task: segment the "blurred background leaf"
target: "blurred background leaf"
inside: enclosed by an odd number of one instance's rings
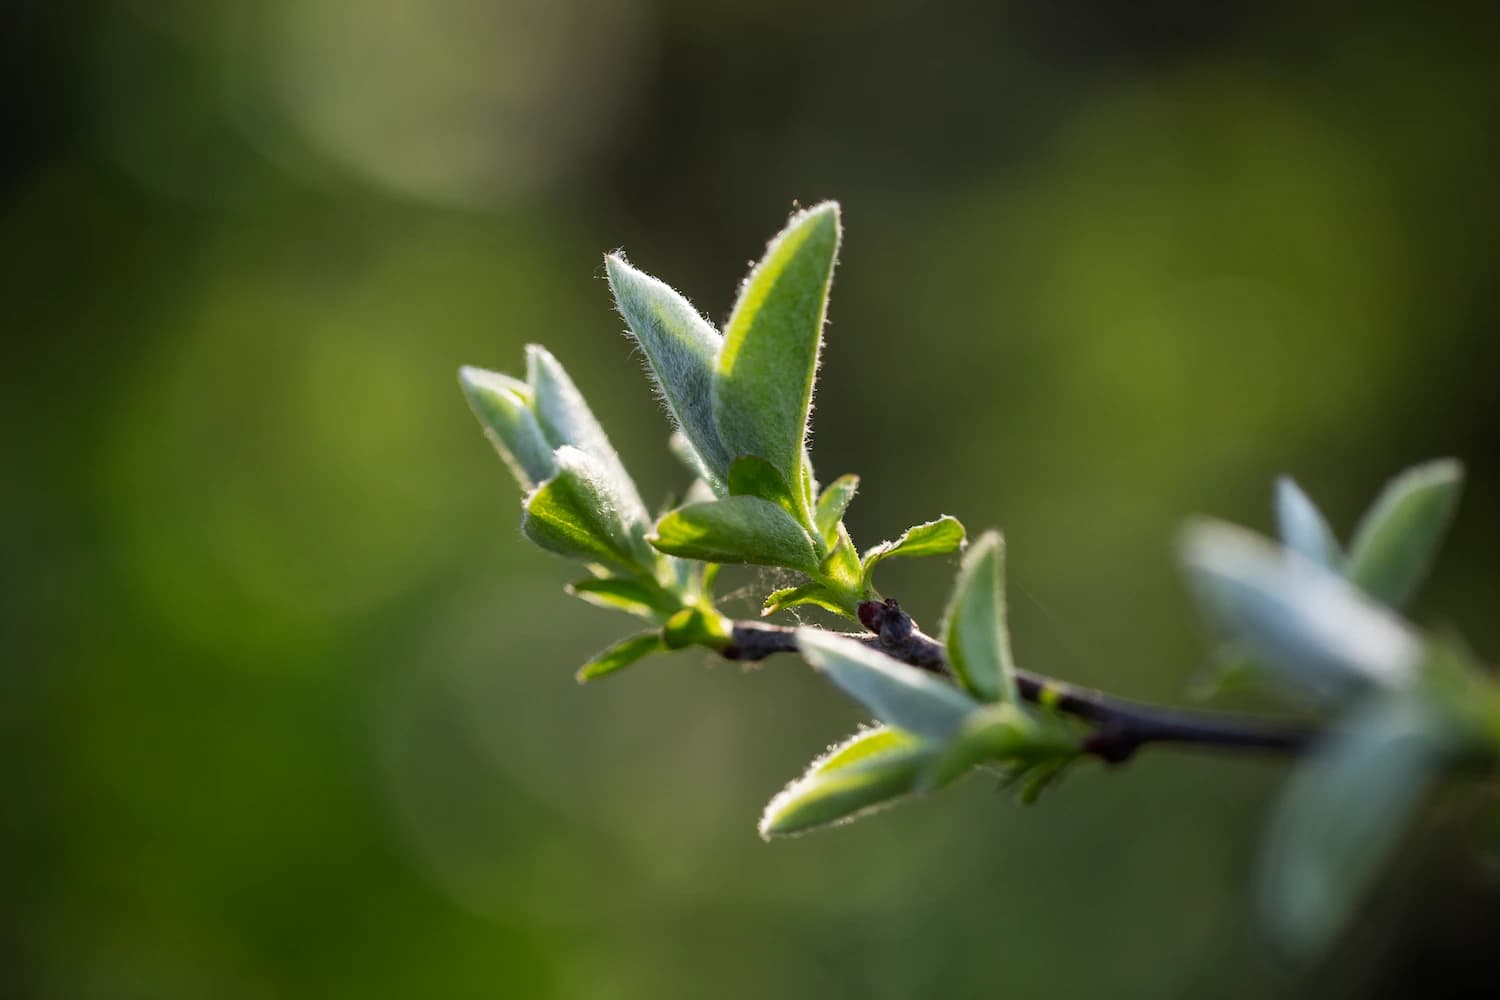
[[[695,651],[580,691],[572,670],[620,636],[622,618],[565,598],[571,568],[522,542],[517,493],[453,386],[460,363],[512,371],[525,343],[542,341],[566,362],[652,507],[686,480],[663,446],[667,427],[611,306],[600,253],[622,246],[722,323],[746,268],[793,205],[840,198],[847,226],[820,375],[813,452],[823,473],[863,476],[847,525],[866,546],[941,511],[1008,533],[1009,620],[1019,664],[1140,697],[1174,698],[1207,655],[1171,557],[1175,526],[1194,510],[1268,529],[1272,477],[1291,473],[1337,525],[1351,525],[1388,474],[1428,455],[1456,454],[1471,472],[1450,542],[1412,615],[1455,628],[1490,657],[1500,647],[1493,291],[1500,190],[1493,182],[1500,80],[1492,12],[1337,15],[1304,5],[747,4],[585,0],[284,0],[248,6],[157,0],[8,4],[0,18],[0,300],[6,305],[6,390],[0,396],[6,657],[0,675],[2,993],[9,996],[566,997],[757,997],[1036,995],[1266,996],[1287,982],[1255,931],[1247,893],[1257,838],[1283,767],[1152,754],[1121,773],[1084,772],[1027,813],[979,781],[847,830],[767,848],[753,827],[765,799],[862,714],[789,659],[744,675]],[[1434,976],[1493,975],[1494,886],[1450,875],[1462,851],[1418,851],[1358,932],[1374,946],[1338,952],[1305,988],[1408,995]],[[886,564],[880,588],[935,628],[956,559]],[[744,586],[744,615],[781,577],[729,570],[720,592]],[[1413,833],[1446,843],[1441,812]]]

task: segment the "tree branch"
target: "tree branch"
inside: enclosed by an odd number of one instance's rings
[[[1180,710],[1126,700],[1022,670],[1015,671],[1019,694],[1025,699],[1091,723],[1097,728],[1085,743],[1085,751],[1109,763],[1122,763],[1147,743],[1162,743],[1222,749],[1303,753],[1318,736],[1317,728],[1224,713]],[[949,676],[943,644],[922,632],[894,600],[864,602],[859,608],[860,620],[871,631],[847,636],[913,666]],[[735,622],[730,644],[720,652],[727,660],[758,661],[775,654],[797,652],[795,628],[757,622]]]

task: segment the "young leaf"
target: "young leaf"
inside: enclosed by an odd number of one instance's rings
[[[660,587],[635,580],[613,577],[599,578],[589,577],[574,582],[565,587],[568,593],[596,606],[620,610],[639,617],[652,618],[658,614],[675,610],[675,603]]]
[[[1351,713],[1312,758],[1294,772],[1275,815],[1262,857],[1259,890],[1268,921],[1289,951],[1310,956],[1330,944],[1370,886],[1402,834],[1427,785],[1447,752],[1442,726],[1415,697],[1379,696]]]
[[[497,373],[465,365],[460,370],[460,383],[470,406],[494,446],[524,490],[529,490],[556,473],[551,446],[545,439],[529,405],[530,389],[524,382]]]
[[[713,412],[718,434],[731,455],[759,455],[771,463],[800,497],[805,489],[802,458],[828,293],[840,234],[838,205],[829,201],[794,216],[746,280],[726,327],[713,384]]]
[[[629,265],[619,253],[606,256],[606,271],[618,308],[647,358],[655,382],[675,422],[708,471],[710,482],[723,482],[728,473],[731,456],[720,439],[713,417],[712,384],[722,337],[683,296],[665,284]]]
[[[1454,459],[1433,461],[1408,470],[1391,481],[1359,524],[1351,543],[1346,575],[1371,597],[1396,608],[1402,606],[1413,594],[1428,572],[1457,503],[1463,477],[1463,466]]]
[[[1275,490],[1275,506],[1278,529],[1283,542],[1288,548],[1315,563],[1338,572],[1341,568],[1343,556],[1340,544],[1322,514],[1313,502],[1289,476],[1277,479]]]
[[[809,573],[816,570],[818,563],[811,541],[790,514],[774,503],[752,496],[736,496],[713,502],[689,505],[672,512],[660,519],[648,541],[660,551],[676,556],[718,563],[748,563],[786,567]]]
[[[847,474],[840,477],[823,490],[817,501],[815,512],[815,523],[818,531],[824,542],[830,549],[837,544],[838,527],[847,508],[857,492],[860,480],[857,475]]]
[[[534,543],[549,551],[586,562],[599,563],[632,575],[653,564],[656,556],[645,547],[639,524],[622,520],[620,513],[630,502],[620,495],[618,482],[597,459],[572,446],[564,446],[555,452],[559,472],[536,489],[525,501],[521,531]]]
[[[805,605],[814,605],[838,614],[847,614],[846,610],[838,603],[838,595],[818,583],[809,583],[800,586],[778,589],[767,596],[761,611],[762,616],[767,616],[794,606]]]
[[[949,554],[962,548],[966,540],[965,528],[957,519],[948,515],[943,515],[936,520],[908,528],[897,540],[883,542],[871,548],[864,554],[863,563],[864,572],[867,579],[875,566],[884,559],[897,556],[906,557],[919,557]]]
[[[930,759],[930,752],[911,735],[898,730],[879,727],[863,731],[812,763],[804,775],[790,784],[767,804],[758,828],[762,837],[789,836],[848,822],[893,804],[912,792],[917,778]]]
[[[737,458],[730,464],[728,475],[728,491],[731,496],[754,496],[777,504],[796,520],[800,515],[800,508],[790,491],[787,482],[771,464],[758,456],[746,455]]]
[[[1012,762],[1025,768],[1043,760],[1072,759],[1082,753],[1082,741],[1074,730],[1057,718],[1035,717],[1018,704],[987,705],[971,713],[949,744],[933,759],[917,786],[924,791],[942,788],[958,780],[983,762]]]
[[[810,627],[797,628],[797,645],[803,657],[881,721],[932,741],[945,741],[958,731],[965,719],[978,705],[965,694],[931,674],[896,660],[857,641]]]
[[[1006,616],[1003,582],[1004,541],[998,532],[987,530],[965,556],[944,620],[943,633],[949,662],[961,683],[980,700],[1013,702],[1017,698]]]
[[[626,522],[649,523],[649,517],[633,482],[623,466],[616,452],[579,391],[556,358],[538,345],[527,345],[528,378],[534,394],[533,408],[543,433],[554,449],[570,445],[593,457],[614,482],[614,492],[618,500],[619,517]]]
[[[660,631],[652,630],[635,634],[622,640],[596,655],[577,672],[576,679],[579,683],[585,683],[618,671],[653,653],[667,650]]]
[[[1240,642],[1268,667],[1280,670],[1283,680],[1330,701],[1344,700],[1370,687],[1397,688],[1412,682],[1423,648],[1414,634],[1395,615],[1372,603],[1337,575],[1305,559],[1277,548],[1247,530],[1216,522],[1199,522],[1184,530],[1180,550],[1194,589],[1204,609],[1231,638]]]
[[[731,627],[725,618],[717,613],[694,607],[683,609],[670,617],[662,631],[662,636],[667,648],[675,650],[695,646],[703,646],[721,650],[731,637]]]

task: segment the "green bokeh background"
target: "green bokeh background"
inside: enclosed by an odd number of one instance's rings
[[[581,690],[572,669],[631,625],[561,595],[571,569],[521,542],[516,491],[465,408],[453,375],[461,362],[517,371],[525,342],[544,341],[569,367],[649,497],[681,488],[662,416],[609,302],[600,253],[618,246],[722,320],[744,269],[795,201],[842,200],[847,228],[818,393],[813,453],[823,479],[856,470],[865,482],[848,522],[864,545],[943,512],[1008,533],[1014,645],[1026,666],[1143,698],[1183,699],[1207,649],[1172,564],[1172,536],[1188,512],[1268,526],[1271,477],[1293,472],[1346,530],[1385,475],[1426,456],[1458,454],[1472,475],[1459,521],[1417,617],[1500,651],[1500,469],[1495,398],[1500,80],[1494,19],[1323,15],[1305,5],[770,3],[617,0],[80,1],[12,5],[0,18],[0,291],[8,347],[1,407],[4,666],[0,668],[0,995],[22,997],[812,997],[1401,995],[1416,984],[1492,966],[1497,890],[1440,804],[1348,943],[1312,970],[1284,965],[1257,930],[1250,893],[1258,834],[1284,765],[1150,753],[1118,773],[1088,770],[1031,811],[977,782],[834,833],[766,846],[753,831],[760,806],[812,756],[860,722],[859,712],[790,659],[747,672],[685,652]],[[881,586],[935,623],[954,567],[939,562],[887,566]],[[770,581],[741,572],[744,608]]]

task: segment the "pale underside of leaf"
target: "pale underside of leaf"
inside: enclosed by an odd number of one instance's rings
[[[714,373],[723,338],[686,298],[662,282],[634,268],[617,253],[606,256],[608,278],[621,313],[646,356],[652,376],[672,418],[708,472],[709,481],[723,483],[732,457],[724,446],[714,425],[712,392]]]
[[[965,694],[931,674],[904,663],[851,639],[838,636],[816,628],[802,627],[797,630],[798,648],[804,658],[850,696],[870,710],[876,719],[930,741],[943,742],[958,731],[966,717],[979,705]]]

